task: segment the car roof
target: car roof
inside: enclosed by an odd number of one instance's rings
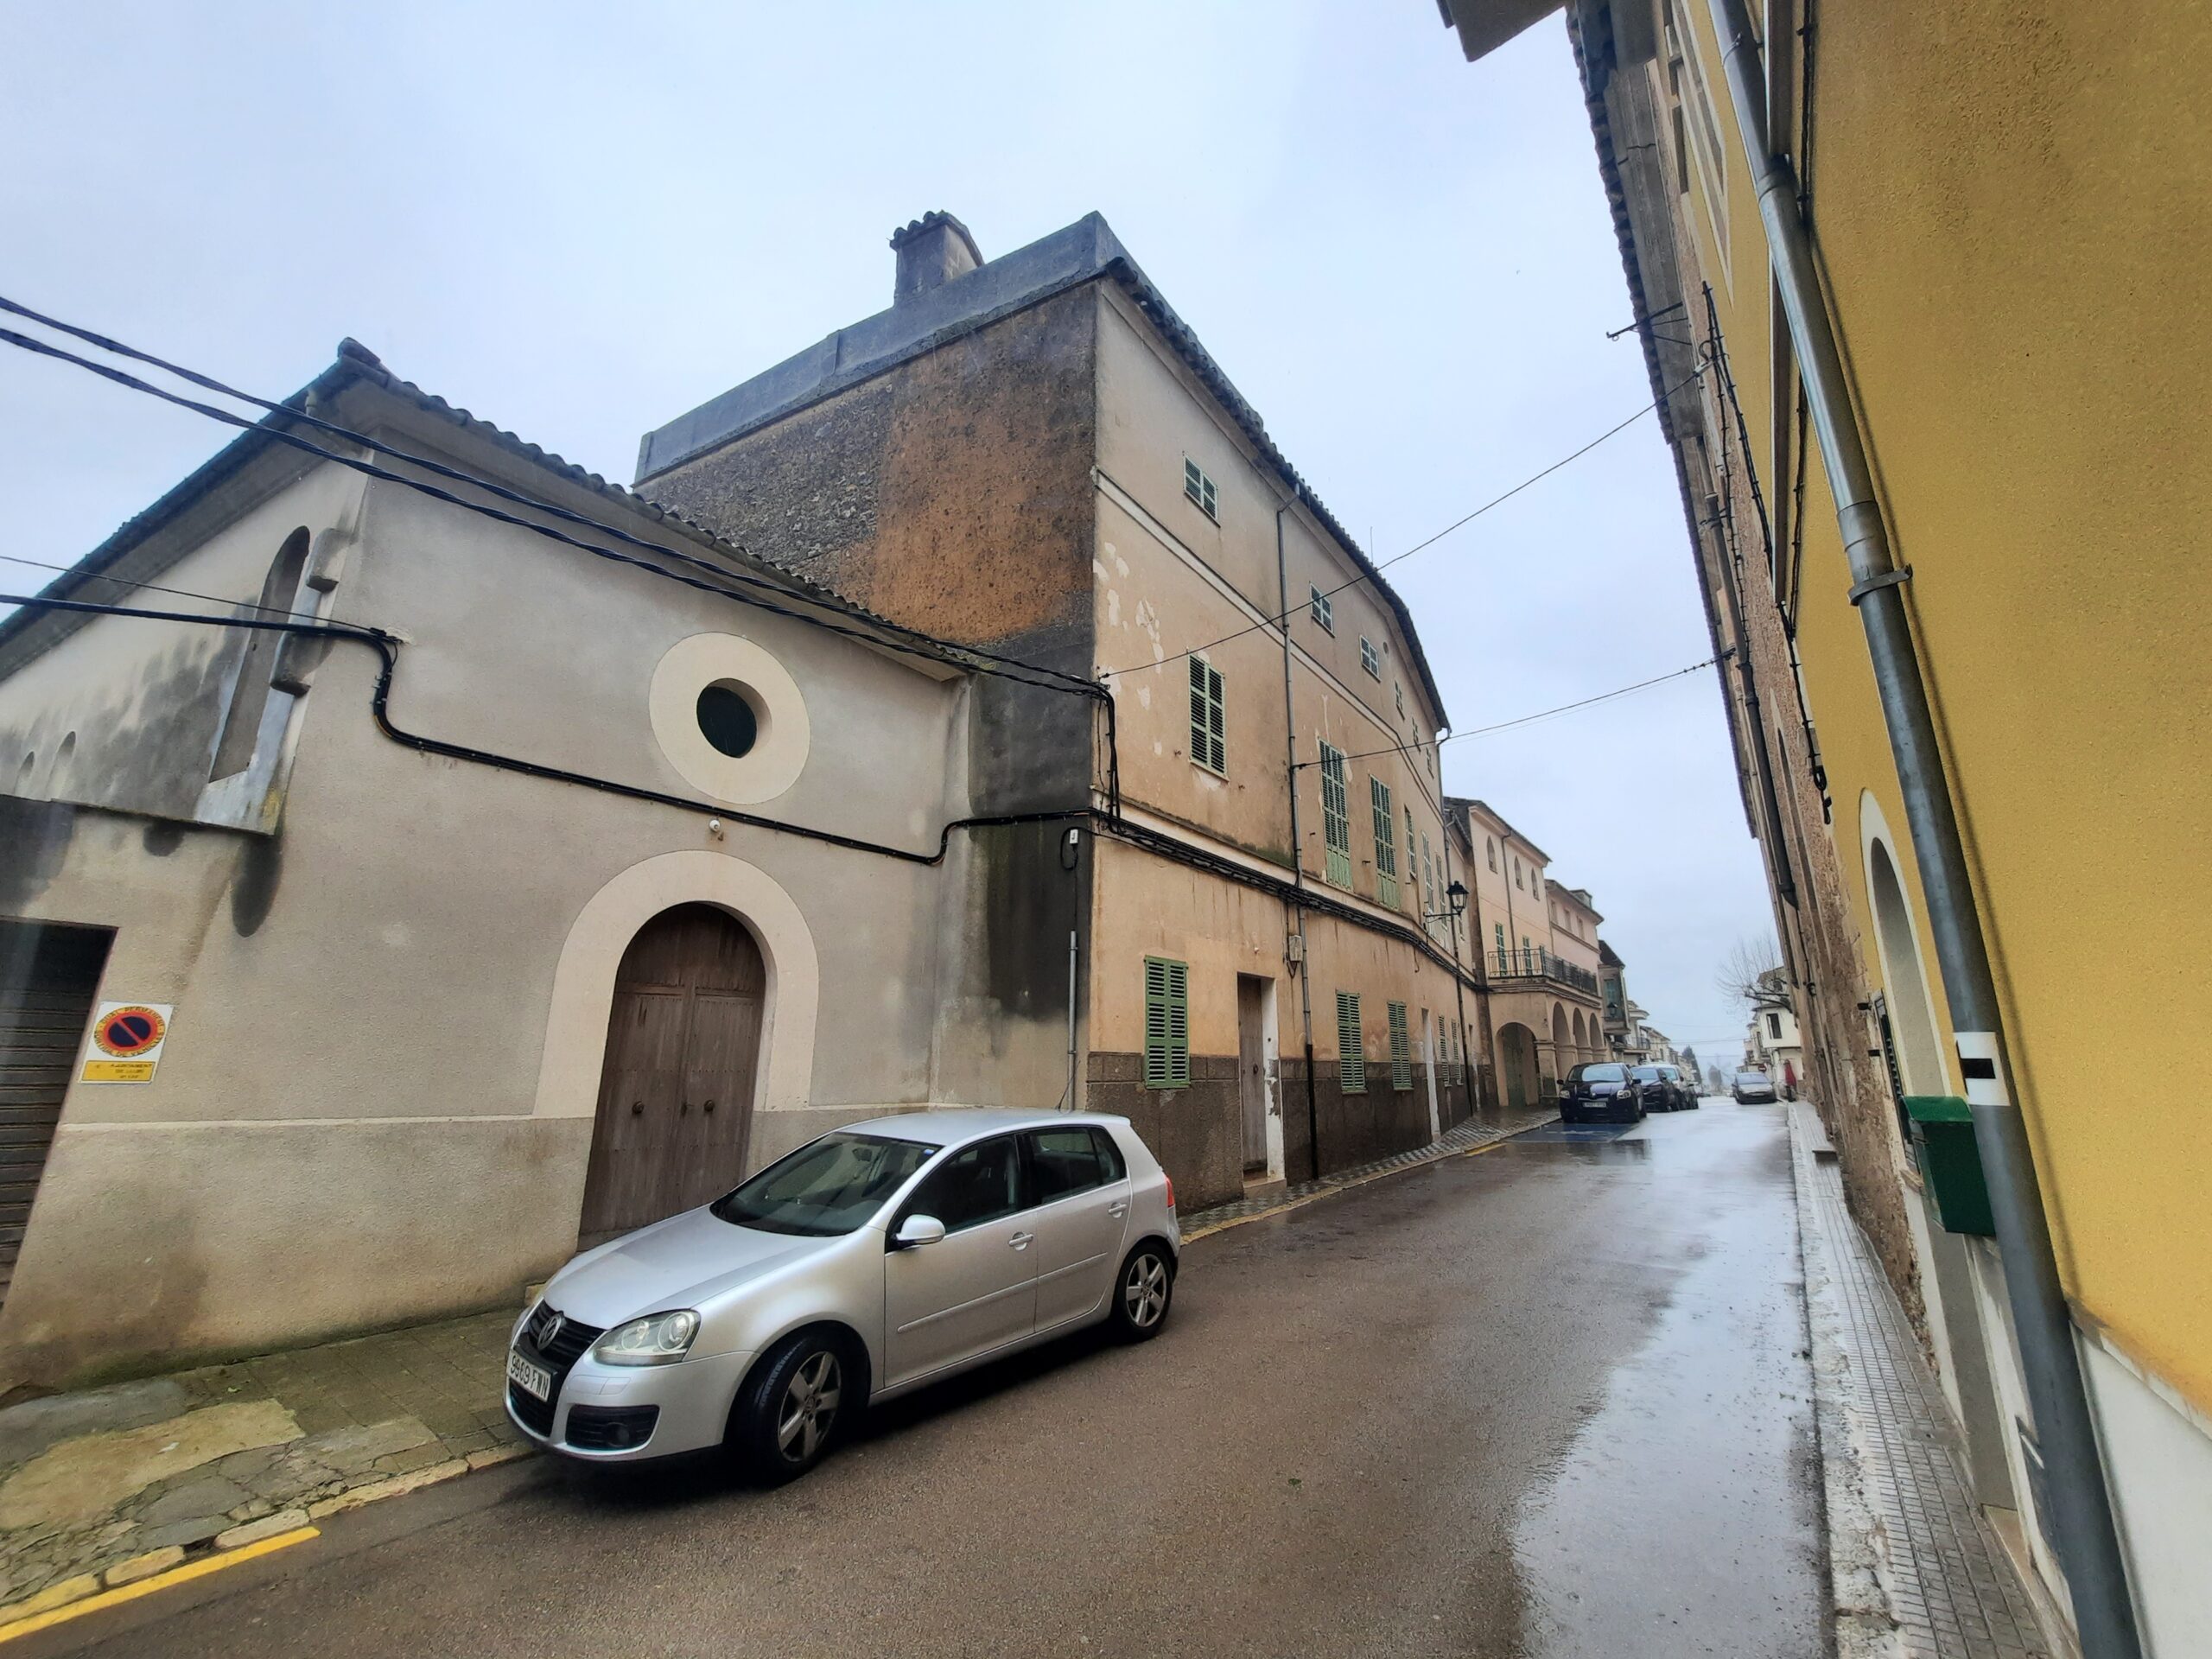
[[[1127,1124],[1129,1120],[1118,1115],[1052,1109],[1027,1109],[973,1108],[934,1108],[918,1111],[890,1115],[839,1126],[843,1131],[941,1145],[951,1145],[990,1135],[1031,1128],[1065,1127],[1076,1124]]]

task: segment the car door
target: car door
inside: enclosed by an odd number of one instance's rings
[[[1027,1172],[1017,1138],[1010,1135],[988,1139],[955,1153],[930,1174],[895,1215],[886,1243],[886,1386],[895,1386],[964,1362],[1029,1336],[1035,1330],[1035,1217],[1028,1198]],[[931,1243],[900,1249],[888,1248],[902,1221],[913,1215],[933,1216],[946,1227],[945,1236]]]
[[[1131,1203],[1131,1185],[1123,1160],[1103,1129],[1075,1124],[1028,1131],[1024,1135],[1035,1195],[1037,1329],[1041,1332],[1077,1320],[1099,1308],[1119,1262]]]

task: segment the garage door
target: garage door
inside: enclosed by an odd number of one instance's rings
[[[0,921],[0,1305],[3,1305],[72,1071],[82,1045],[111,935],[105,930]]]

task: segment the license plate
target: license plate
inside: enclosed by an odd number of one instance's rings
[[[526,1359],[518,1352],[510,1351],[507,1364],[507,1374],[511,1381],[542,1402],[550,1402],[555,1381],[550,1370]]]

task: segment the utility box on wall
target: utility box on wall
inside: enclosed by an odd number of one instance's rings
[[[1908,1096],[1903,1102],[1912,1123],[1916,1155],[1929,1191],[1934,1195],[1943,1230],[1956,1234],[1991,1236],[1996,1231],[1968,1103],[1959,1096]]]

